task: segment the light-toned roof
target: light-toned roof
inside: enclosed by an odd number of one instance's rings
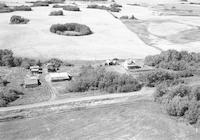
[[[40,70],[38,69],[34,69],[36,68],[30,70],[33,72],[38,72]]]
[[[41,68],[37,65],[33,66],[30,66],[30,69],[37,69]]]
[[[60,72],[62,73],[49,73],[51,79],[63,79],[61,78],[66,79],[70,79],[71,75],[69,73],[65,72]]]
[[[29,77],[28,79],[28,77],[24,79],[24,84],[27,85],[33,85],[38,84],[38,78],[34,77]]]

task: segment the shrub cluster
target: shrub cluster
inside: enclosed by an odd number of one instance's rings
[[[64,15],[62,10],[57,10],[59,11],[53,11],[48,15],[51,16],[63,16]]]
[[[170,72],[166,70],[158,69],[153,71],[152,71],[144,73],[145,74],[140,74],[138,79],[140,79],[145,85],[150,87],[154,87],[159,84],[164,83],[168,84],[169,85],[175,85],[179,83],[183,83],[185,81],[181,80],[180,79],[180,78],[184,78],[193,76],[193,74],[189,71],[172,72],[170,70]]]
[[[83,67],[80,73],[80,75],[73,80],[71,82],[68,86],[67,91],[70,92],[83,92],[91,90],[96,90],[105,91],[110,93],[119,92],[128,92],[137,91],[141,89],[142,85],[135,79],[131,76],[127,75],[126,74],[122,75],[118,73],[112,72],[107,72],[105,69],[101,68],[94,68],[90,66],[86,67]]]
[[[154,97],[155,101],[156,101],[163,104],[165,107],[168,114],[172,116],[182,117],[188,120],[189,123],[192,124],[197,123],[200,117],[200,87],[196,87],[192,88],[192,87],[181,84],[175,86],[169,87],[168,87],[164,84],[162,84],[158,86],[154,95]]]
[[[57,3],[64,3],[66,1],[64,0],[50,0],[51,5],[52,4]]]
[[[56,4],[51,7],[53,8],[64,8],[66,6],[64,5],[60,5]]]
[[[1,87],[0,92],[0,107],[6,107],[9,103],[14,101],[18,99],[20,96],[21,95],[22,95],[24,94],[20,91],[12,89],[11,88],[7,89],[3,87]]]
[[[14,6],[13,9],[15,11],[32,11],[31,7],[24,5],[20,5],[22,6]]]
[[[80,8],[76,6],[72,5],[65,5],[63,8],[63,10],[70,11],[80,11]]]
[[[40,62],[33,59],[26,58],[16,57],[13,56],[13,52],[10,50],[6,50],[8,49],[2,50],[0,48],[0,66],[4,66],[13,67],[20,66],[25,68],[29,68],[31,66],[35,65],[39,63]]]
[[[55,24],[51,26],[50,31],[53,33],[60,34],[58,35],[73,36],[79,36],[92,34],[92,32],[88,26],[82,24],[74,23],[68,23],[64,24]]]
[[[32,7],[46,6],[50,6],[48,5],[52,3],[49,1],[34,1],[36,2],[31,2],[33,3]]]
[[[13,12],[13,9],[12,9],[5,4],[1,3],[0,4],[0,13],[4,13]]]
[[[113,12],[120,12],[121,10],[119,7],[113,6],[108,7],[103,5],[91,4],[92,5],[88,5],[87,8],[96,9],[107,10]]]
[[[13,15],[10,19],[10,24],[27,24],[30,20],[22,17],[20,16]]]
[[[109,6],[113,7],[122,7],[122,5],[115,3],[114,3]]]
[[[159,54],[160,55],[147,56],[145,59],[145,64],[151,66],[153,66],[159,68],[169,69],[177,71],[192,69],[196,69],[196,67],[199,67],[200,57],[200,53],[190,53],[186,51],[181,51],[179,52],[175,50],[167,50],[169,51],[164,51]]]

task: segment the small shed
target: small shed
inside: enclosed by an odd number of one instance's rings
[[[49,75],[52,82],[60,81],[71,80],[72,76],[68,73],[66,72],[62,72],[60,73],[50,73]]]
[[[118,64],[118,60],[116,59],[110,59],[112,60],[109,59],[105,61],[105,65],[109,66],[112,65],[117,65]]]
[[[24,80],[24,87],[27,88],[33,88],[39,86],[39,77],[35,76],[27,76]]]
[[[55,67],[56,66],[51,63],[47,63],[47,71],[50,72],[56,72],[57,70],[57,68]]]
[[[141,68],[141,66],[136,64],[136,63],[133,59],[129,59],[125,61],[124,64],[124,68],[128,70],[131,69],[137,69]]]

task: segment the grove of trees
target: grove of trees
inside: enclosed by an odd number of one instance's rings
[[[192,53],[185,51],[179,51],[181,52],[174,50],[166,50],[168,51],[164,51],[157,55],[147,56],[145,59],[145,64],[151,66],[155,66],[153,67],[160,68],[169,69],[177,71],[188,70],[193,70],[199,67],[200,65],[200,53],[196,53],[192,52]]]
[[[88,66],[82,68],[79,76],[74,78],[71,82],[67,87],[67,92],[83,92],[92,90],[96,90],[105,91],[110,93],[119,92],[128,92],[137,91],[141,89],[142,88],[142,84],[136,79],[129,75],[116,73],[117,72],[109,72],[105,70],[106,69],[100,67],[94,68],[90,66]]]

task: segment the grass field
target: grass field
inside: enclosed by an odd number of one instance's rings
[[[91,108],[87,108],[75,109],[61,113],[51,114],[35,118],[19,120],[15,121],[3,122],[0,123],[0,133],[1,131],[0,139],[5,140],[10,140],[14,139],[19,140],[27,140],[38,139],[36,140],[63,139],[71,140],[77,139],[86,140],[90,139],[95,140],[106,140],[110,139],[121,140],[133,139],[140,140],[184,140],[198,140],[200,135],[198,131],[197,133],[194,128],[181,122],[177,122],[176,120],[173,120],[160,110],[162,109],[148,97],[130,98],[126,103],[118,103],[114,105],[104,105],[99,107]]]

